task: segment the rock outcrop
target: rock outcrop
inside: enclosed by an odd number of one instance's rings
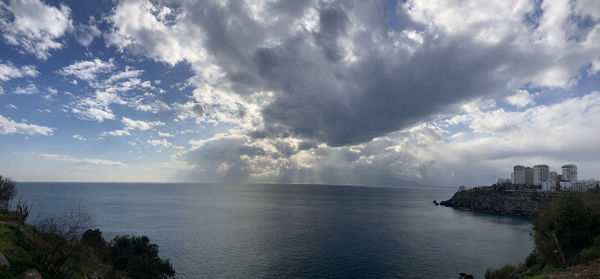
[[[0,267],[8,267],[6,268],[10,267],[10,265],[8,261],[4,255],[0,252]]]
[[[442,201],[441,205],[459,208],[464,208],[476,211],[481,211],[488,212],[511,215],[520,215],[531,216],[533,213],[541,208],[543,202],[551,200],[552,196],[545,193],[536,192],[512,191],[504,191],[496,190],[491,187],[481,187],[468,190],[456,192],[450,200]]]

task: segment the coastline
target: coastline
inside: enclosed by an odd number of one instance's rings
[[[457,192],[448,200],[443,201],[439,204],[447,207],[460,208],[474,211],[494,213],[515,216],[531,216],[542,208],[544,203],[551,201],[559,193],[549,193],[537,191],[515,190],[501,190],[491,186],[479,187],[471,189]]]

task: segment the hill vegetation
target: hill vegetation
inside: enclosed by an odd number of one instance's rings
[[[486,273],[487,279],[538,278],[600,278],[600,192],[595,190],[585,193],[576,193],[570,192],[564,193],[543,204],[542,208],[533,214],[535,248],[520,266],[505,266],[499,269],[489,269]]]
[[[26,224],[30,210],[30,206],[19,202],[11,211],[10,202],[16,195],[17,190],[12,181],[4,177],[0,177],[0,244],[0,278],[140,278],[159,279],[174,278],[175,272],[169,260],[160,258],[158,245],[152,244],[147,236],[133,236],[125,235],[117,236],[110,241],[106,241],[102,236],[102,232],[98,229],[90,229],[91,224],[89,215],[79,211],[74,211],[65,216],[51,216],[38,220],[33,224]],[[6,188],[10,193],[2,193]]]

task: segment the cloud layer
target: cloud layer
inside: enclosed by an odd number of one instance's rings
[[[581,174],[600,172],[597,130],[600,126],[599,80],[600,66],[600,12],[594,0],[527,1],[415,0],[402,1],[270,0],[260,1],[124,0],[104,3],[95,9],[41,2],[37,0],[0,2],[0,31],[3,53],[11,54],[0,62],[0,98],[4,98],[0,119],[0,134],[44,135],[66,141],[74,150],[71,155],[61,155],[64,149],[45,150],[40,158],[94,166],[109,165],[128,173],[170,173],[174,179],[200,181],[252,181],[363,184],[402,184],[411,179],[425,184],[448,185],[492,182],[498,177],[508,177],[512,164],[549,164],[554,170],[564,163],[581,164]],[[108,150],[106,161],[85,158],[98,150]]]

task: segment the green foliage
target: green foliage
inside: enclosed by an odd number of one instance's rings
[[[17,194],[17,189],[15,184],[10,178],[4,177],[0,174],[0,208],[4,209],[8,209],[8,205],[11,199],[12,200]]]
[[[537,253],[534,249],[528,256],[525,261],[525,267],[529,268],[537,264],[538,262],[537,257]]]
[[[108,245],[102,236],[102,232],[98,229],[92,230],[93,229],[88,229],[88,230],[84,232],[81,238],[81,240],[82,244],[86,245],[86,246],[98,249],[102,249],[106,247]]]
[[[561,266],[561,250],[568,263],[570,263],[570,259],[576,255],[583,249],[589,247],[594,244],[594,237],[600,234],[600,219],[597,213],[600,212],[600,207],[598,201],[599,195],[590,193],[586,195],[579,193],[569,193],[556,198],[550,203],[546,204],[544,209],[535,216],[534,226],[535,234],[535,247],[539,261],[547,265],[556,266]]]
[[[487,279],[518,279],[520,278],[519,273],[517,267],[515,267],[510,265],[506,265],[501,268],[496,270],[492,269],[490,269],[486,270],[485,277]]]
[[[119,270],[127,271],[130,276],[134,278],[155,278],[159,279],[166,278],[174,278],[175,272],[169,261],[158,257],[158,245],[150,243],[148,237],[144,236],[131,236],[126,235],[115,237],[109,244],[111,259],[115,267]]]

